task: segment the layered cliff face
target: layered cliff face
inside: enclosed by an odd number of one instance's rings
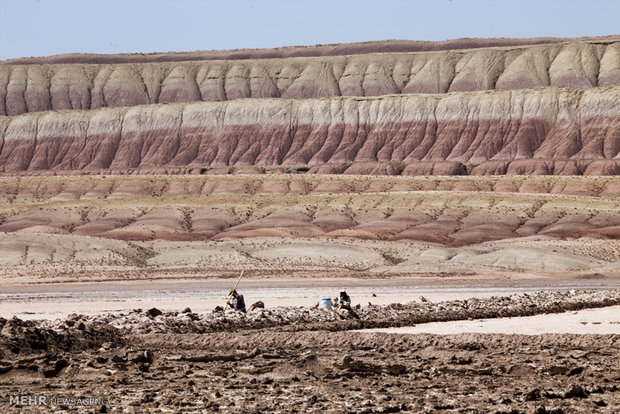
[[[396,42],[277,49],[273,55],[257,50],[236,60],[217,60],[237,52],[170,54],[167,62],[158,62],[160,55],[134,55],[135,63],[76,63],[58,56],[52,63],[37,64],[40,60],[11,61],[0,64],[0,115],[0,153],[0,172],[7,174],[85,173],[138,173],[229,172],[231,167],[251,173],[266,169],[338,174],[419,175],[488,175],[492,174],[617,175],[620,170],[620,46],[618,37],[589,39],[462,40],[436,43]],[[422,52],[395,53],[398,48]],[[210,60],[193,60],[197,55]]]
[[[441,93],[500,89],[507,90],[552,86],[582,89],[620,85],[620,42],[581,42],[518,47],[501,47],[410,53],[381,53],[340,56],[232,60],[185,61],[162,63],[106,64],[60,64],[0,65],[0,115],[13,115],[55,109],[91,109],[148,104],[230,100],[242,98],[275,98],[300,99],[345,96],[379,96],[388,94]]]
[[[167,243],[236,239],[315,239],[303,242],[323,246],[332,268],[333,240],[368,239],[382,250],[377,259],[396,272],[453,261],[461,273],[473,270],[459,260],[482,255],[480,263],[516,268],[516,263],[529,263],[538,250],[553,250],[532,268],[548,270],[547,265],[601,272],[616,271],[619,232],[620,156],[620,38],[568,40],[467,40],[435,43],[395,42],[254,51],[118,56],[70,56],[20,60],[0,63],[0,213],[0,233],[5,233],[8,262],[23,265],[83,256],[92,261],[123,256],[116,247],[111,253],[90,246],[94,237],[144,242]],[[48,244],[89,241],[86,250],[45,250],[29,234],[47,233]],[[425,246],[417,259],[394,258],[394,246]],[[570,252],[558,253],[556,240],[582,238]],[[199,262],[213,262],[217,248],[207,247]],[[265,264],[245,250],[242,257],[260,267]],[[524,252],[505,247],[517,243],[533,248]],[[477,249],[482,245],[495,250],[487,257]],[[274,254],[285,257],[295,253],[288,247]],[[307,244],[296,248],[306,258]],[[583,260],[583,255],[596,255],[596,261]],[[475,252],[461,250],[476,244]],[[217,262],[228,270],[230,262]]]
[[[165,105],[148,105],[131,108],[106,108],[93,111],[42,112],[1,118],[0,170],[6,172],[132,170],[146,171],[155,168],[242,166],[310,166],[313,172],[368,174],[452,175],[473,174],[524,174],[607,175],[620,173],[620,87],[596,88],[585,91],[552,87],[514,91],[498,91],[433,95],[395,95],[372,98],[341,98],[294,100],[282,99],[260,99]]]

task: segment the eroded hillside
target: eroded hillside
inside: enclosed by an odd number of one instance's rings
[[[120,64],[60,64],[0,65],[0,115],[11,115],[55,109],[91,109],[161,103],[221,101],[245,98],[278,98],[299,99],[344,96],[378,96],[390,94],[437,93],[489,90],[511,90],[550,86],[567,87],[579,89],[620,85],[620,42],[580,42],[513,47],[491,47],[472,49],[408,53],[368,53],[355,55],[234,60],[219,61],[215,60]]]
[[[113,58],[78,63],[84,56],[5,62],[1,67],[6,96],[1,101],[9,115],[0,117],[0,228],[3,266],[16,278],[25,269],[45,278],[54,267],[57,276],[82,274],[82,266],[90,266],[93,278],[140,277],[143,271],[217,274],[245,269],[270,275],[286,272],[389,275],[425,272],[466,275],[533,274],[616,276],[619,257],[620,195],[620,58],[618,38],[541,42],[427,44],[419,51],[370,49],[322,48],[281,51],[237,56],[238,60],[196,60],[182,54],[167,56],[134,56],[134,63],[116,63]]]
[[[161,55],[130,55],[122,64],[94,56],[95,63],[74,63],[79,56],[9,61],[0,65],[0,115],[0,142],[0,173],[19,174],[107,173],[165,173],[210,172],[227,167],[284,168],[315,173],[403,175],[617,175],[620,170],[620,44],[615,36],[585,39],[461,40],[434,43],[392,42],[282,49],[252,52],[241,57],[235,51]],[[239,60],[217,60],[236,56]]]
[[[428,175],[505,174],[615,175],[620,171],[620,118],[617,113],[620,100],[620,87],[581,90],[551,88],[507,92],[486,92],[439,95],[413,95],[370,98],[343,98],[300,100],[242,100],[232,102],[142,106],[91,111],[48,112],[0,119],[4,128],[0,141],[0,172],[68,171],[124,171],[135,169],[144,172],[154,168],[198,168],[228,166],[304,166],[315,167],[311,172],[331,173]]]
[[[229,177],[216,176],[128,177],[36,177],[1,179],[0,186],[4,195],[0,211],[0,232],[69,234],[139,241],[152,240],[214,240],[232,238],[265,237],[355,238],[377,240],[413,240],[459,246],[499,240],[543,235],[548,238],[585,237],[606,239],[619,237],[620,225],[618,196],[620,189],[613,178],[574,179],[540,177],[535,180],[477,177],[446,180],[410,179],[401,177],[385,178],[329,177],[290,175],[256,177],[241,175]]]

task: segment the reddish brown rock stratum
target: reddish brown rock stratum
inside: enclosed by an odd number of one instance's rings
[[[619,113],[620,87],[595,88],[584,91],[551,87],[538,89],[429,95],[386,96],[374,98],[339,98],[299,100],[269,99],[140,106],[132,108],[105,108],[94,111],[47,112],[0,118],[3,132],[0,141],[0,171],[11,172],[133,170],[196,168],[227,166],[312,166],[312,172],[328,173],[432,175],[497,174],[616,175],[620,170],[620,118]]]

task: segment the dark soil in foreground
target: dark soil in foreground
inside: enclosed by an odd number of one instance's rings
[[[563,413],[620,413],[620,335],[546,335],[538,336],[483,334],[467,334],[440,336],[347,332],[339,321],[322,321],[324,328],[293,318],[286,324],[286,314],[296,314],[291,309],[266,313],[266,319],[284,319],[259,329],[247,323],[228,323],[229,329],[221,329],[221,318],[236,320],[237,316],[198,315],[187,312],[171,315],[145,316],[144,312],[89,318],[77,315],[55,322],[31,322],[0,319],[0,412],[235,412],[242,413],[293,412],[350,413],[368,412]],[[510,300],[514,309],[552,300],[569,303],[572,308],[603,304],[606,292],[578,293],[555,297],[548,293]],[[375,307],[372,314],[391,313],[396,324],[414,312],[406,305],[399,307]],[[45,405],[21,407],[10,403],[10,396],[46,396]],[[88,406],[74,405],[76,401],[50,403],[53,399],[108,399]],[[435,305],[425,310],[429,320],[436,311],[455,308],[455,301]],[[502,298],[489,298],[487,305],[493,307]],[[216,319],[220,321],[217,329],[205,329]],[[172,329],[174,319],[186,321]],[[618,292],[607,292],[614,303]],[[361,308],[362,321],[369,311]],[[544,306],[538,305],[539,310],[549,312]]]

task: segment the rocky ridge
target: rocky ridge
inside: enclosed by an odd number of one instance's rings
[[[265,49],[249,49],[200,51],[190,52],[146,53],[122,54],[97,54],[85,53],[65,54],[43,57],[26,57],[7,60],[1,63],[8,64],[29,64],[90,63],[102,64],[113,63],[173,62],[178,61],[258,59],[296,57],[331,56],[376,53],[392,53],[470,49],[490,47],[509,47],[565,43],[572,42],[610,43],[620,41],[620,36],[616,35],[609,36],[566,38],[545,37],[541,38],[464,38],[440,41],[390,40],[308,46],[293,46]]]

